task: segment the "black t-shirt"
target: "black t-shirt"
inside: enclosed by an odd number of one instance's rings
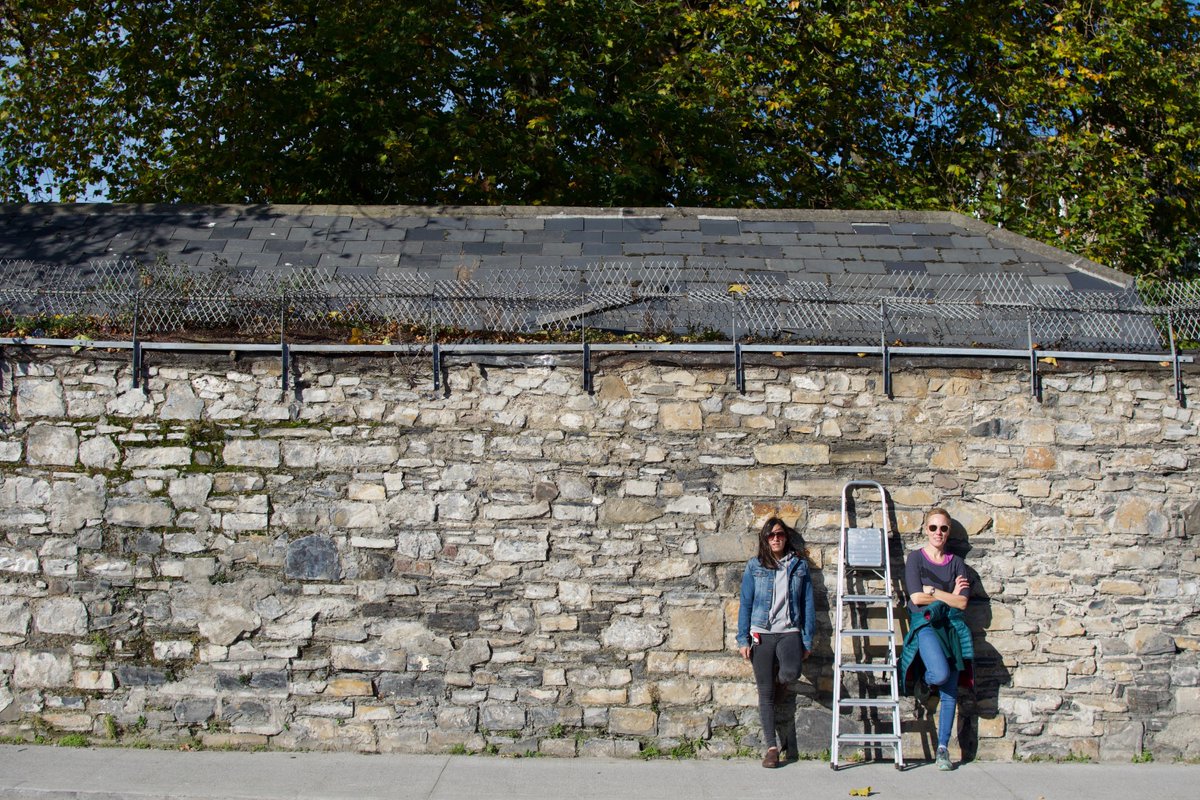
[[[905,572],[905,587],[907,606],[910,611],[917,611],[920,607],[912,603],[911,595],[922,591],[924,585],[930,585],[937,589],[953,593],[956,579],[961,576],[967,577],[964,561],[957,555],[947,554],[947,560],[942,564],[935,564],[925,554],[923,548],[910,553],[906,559]]]

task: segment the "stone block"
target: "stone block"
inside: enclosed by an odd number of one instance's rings
[[[337,580],[341,573],[339,558],[336,545],[331,538],[315,534],[288,542],[285,562],[285,571],[288,578],[294,579],[332,581]]]
[[[720,492],[725,495],[744,497],[780,497],[784,495],[785,477],[783,470],[769,468],[755,468],[729,473],[722,476]]]
[[[836,479],[820,478],[808,478],[804,479],[792,479],[787,482],[787,496],[795,498],[835,498],[840,497],[844,481]]]
[[[548,557],[548,540],[544,538],[537,540],[520,540],[505,538],[496,541],[493,547],[493,557],[496,561],[513,563],[528,562],[545,562]]]
[[[193,654],[195,647],[191,641],[183,640],[154,641],[152,650],[154,659],[159,661],[189,659]]]
[[[830,463],[830,447],[826,444],[816,444],[782,443],[784,444],[763,445],[755,448],[754,453],[757,462],[764,465],[822,465]]]
[[[979,717],[977,724],[978,735],[981,739],[996,738],[1001,738],[1005,736],[1006,730],[1006,720],[1004,716],[998,714],[990,717]]]
[[[228,723],[232,733],[246,733],[270,736],[280,733],[283,729],[282,715],[274,705],[258,699],[237,699],[223,701],[220,710],[220,719]],[[347,737],[350,732],[346,730]]]
[[[888,462],[886,449],[867,449],[863,448],[849,449],[843,448],[831,453],[830,462],[835,465],[861,465],[884,464]],[[828,434],[837,437],[837,433]]]
[[[258,439],[234,439],[227,442],[222,451],[222,457],[225,465],[232,467],[244,467],[274,469],[280,466],[281,460],[280,442],[276,440]]]
[[[203,615],[197,623],[199,633],[214,644],[222,646],[231,645],[245,634],[257,630],[262,622],[260,615],[236,600],[217,600],[207,602]]]
[[[484,519],[493,520],[510,520],[533,519],[546,516],[550,511],[550,503],[543,501],[526,504],[506,504],[490,503],[482,507]]]
[[[706,497],[695,495],[684,495],[670,500],[665,509],[667,513],[691,514],[705,516],[711,515],[712,511],[711,501]]]
[[[547,615],[539,618],[539,625],[542,632],[556,632],[573,631],[578,629],[578,617],[570,615]]]
[[[473,495],[457,492],[440,494],[437,500],[436,517],[443,520],[464,521],[472,521],[478,516],[477,500]]]
[[[200,742],[204,747],[212,749],[243,749],[266,748],[271,740],[266,735],[204,731],[199,734]]]
[[[589,758],[612,758],[616,757],[615,741],[610,739],[604,739],[595,738],[583,740],[580,744],[578,753],[580,757]]]
[[[1108,762],[1119,762],[1127,764],[1135,758],[1141,755],[1144,749],[1144,724],[1139,721],[1129,722],[1116,721],[1107,723],[1103,734],[1100,738],[1099,749],[1100,760]]]
[[[164,502],[129,498],[114,498],[109,501],[105,516],[106,521],[116,526],[146,528],[158,528],[170,525],[173,518],[172,508]]]
[[[689,576],[695,572],[696,565],[693,559],[684,557],[663,557],[644,560],[638,567],[637,572],[639,576],[647,580],[658,582]]]
[[[631,498],[612,498],[605,501],[600,507],[600,523],[607,525],[640,524],[650,522],[659,518],[664,514],[663,509],[653,503]]]
[[[170,386],[166,392],[166,398],[159,412],[160,418],[167,420],[178,420],[193,421],[201,419],[204,409],[204,402],[196,396],[191,386],[185,383],[178,383]]]
[[[375,672],[403,672],[407,667],[407,653],[402,649],[389,647],[348,644],[331,646],[330,651],[331,664],[335,669],[350,671]]]
[[[1164,729],[1155,734],[1147,749],[1153,752],[1164,752],[1186,758],[1200,758],[1200,715],[1190,714],[1180,714],[1172,717],[1167,723]]]
[[[577,752],[577,744],[574,738],[543,738],[539,740],[538,748],[538,752],[551,757],[572,758],[576,756]]]
[[[75,466],[78,457],[79,439],[74,428],[49,425],[33,425],[27,433],[25,450],[27,463],[33,466]]]
[[[333,697],[345,697],[368,696],[374,695],[374,688],[372,683],[369,679],[354,677],[331,678],[326,685],[324,694]]]
[[[206,723],[216,715],[216,700],[205,698],[183,698],[176,702],[173,708],[173,712],[176,722],[185,725],[197,725]]]
[[[895,504],[923,509],[931,507],[937,502],[937,498],[929,488],[918,486],[897,486],[889,489],[889,493]]]
[[[1151,626],[1139,626],[1132,636],[1131,644],[1135,653],[1142,657],[1162,655],[1173,655],[1176,651],[1175,641],[1172,637],[1159,629]]]
[[[525,710],[520,706],[512,703],[496,702],[489,701],[482,704],[479,710],[479,724],[480,728],[492,731],[513,730],[521,730],[525,725]]]
[[[212,491],[213,482],[211,476],[203,474],[197,474],[172,478],[168,486],[168,494],[177,509],[194,509],[203,507]]]
[[[27,634],[32,617],[29,601],[23,598],[5,597],[0,597],[0,633],[11,634],[22,637]],[[36,556],[34,560],[36,565]]]
[[[126,450],[122,464],[125,469],[142,469],[146,468],[157,469],[169,467],[187,466],[191,464],[192,452],[189,447],[175,446],[166,446],[162,447],[133,447]]]
[[[653,685],[652,693],[656,693],[661,704],[665,706],[693,706],[707,702],[712,695],[711,683],[684,678],[675,678],[656,681]]]
[[[88,614],[84,603],[75,597],[65,596],[57,596],[43,599],[37,602],[34,609],[34,628],[43,633],[76,636],[85,636],[88,631]]]
[[[54,711],[46,710],[39,716],[51,727],[59,730],[79,732],[91,732],[93,724],[92,714],[85,712]]]
[[[659,409],[659,424],[665,431],[698,431],[702,429],[702,413],[700,404],[693,402],[685,402],[681,403],[663,403]]]
[[[557,595],[560,602],[566,607],[573,609],[589,609],[593,607],[592,584],[579,581],[558,581]]]
[[[473,667],[486,663],[491,659],[492,649],[486,639],[469,638],[460,642],[457,648],[450,656],[447,661],[447,668],[451,670],[467,672]]]
[[[646,620],[629,617],[618,617],[601,633],[601,641],[604,646],[628,652],[644,650],[660,645],[664,641],[665,636],[660,626]]]
[[[1029,532],[1031,525],[1031,518],[1028,512],[1007,510],[997,511],[994,517],[994,530],[998,536],[1021,536]]]
[[[48,417],[57,418],[64,416],[66,412],[62,385],[58,380],[29,377],[16,381],[15,403],[18,415],[22,418]]]
[[[1067,667],[1047,665],[1045,666],[1020,666],[1013,672],[1012,683],[1014,687],[1020,688],[1061,690],[1067,687]]]
[[[935,451],[930,459],[930,465],[937,469],[953,471],[961,469],[965,462],[960,445],[951,442],[942,445]]]
[[[628,695],[627,690],[622,688],[613,689],[599,688],[591,688],[581,691],[577,691],[575,695],[580,706],[610,706],[623,704],[627,701]]]
[[[744,562],[756,552],[757,542],[755,534],[717,534],[699,538],[699,555],[701,564],[713,564],[737,562]]]
[[[998,739],[981,739],[976,746],[975,758],[980,761],[1011,762],[1015,755],[1015,744],[1012,740]]]
[[[753,682],[740,681],[733,683],[714,683],[713,688],[713,700],[719,707],[730,707],[756,708],[758,704],[756,687]]]
[[[110,438],[106,436],[97,436],[83,441],[79,446],[78,457],[81,464],[87,468],[106,470],[114,468],[118,463],[120,456],[120,451]]]
[[[690,657],[687,663],[687,674],[697,677],[736,680],[753,680],[753,675],[750,663],[736,654],[725,656],[701,657]]]
[[[1057,456],[1052,448],[1036,446],[1025,447],[1023,462],[1023,466],[1028,469],[1039,470],[1053,470],[1057,465]]]
[[[425,560],[433,560],[442,550],[442,541],[436,532],[431,530],[399,530],[396,534],[395,544],[396,552],[405,558]]]
[[[161,686],[167,682],[167,670],[150,667],[137,666],[137,664],[124,664],[114,670],[116,677],[116,686]]]
[[[609,710],[609,732],[620,735],[641,736],[653,735],[656,731],[658,715],[654,711],[647,709],[617,707]]]
[[[724,648],[724,637],[723,614],[722,609],[697,609],[683,608],[671,610],[669,614],[670,637],[667,647],[679,651],[718,651]]]
[[[1124,596],[1140,596],[1146,593],[1144,587],[1140,584],[1134,581],[1114,579],[1105,579],[1100,581],[1097,586],[1097,591],[1101,594]]]
[[[20,688],[65,688],[73,685],[73,663],[70,655],[56,651],[33,651],[23,650],[16,653],[13,663],[12,686]]]
[[[668,709],[660,713],[658,724],[658,736],[677,739],[679,738],[706,739],[711,735],[711,718],[709,714],[681,709]]]
[[[349,529],[370,529],[375,530],[381,528],[381,520],[378,507],[374,504],[345,501],[331,504],[329,510],[331,523],[334,527]]]
[[[106,670],[77,670],[74,675],[74,688],[86,691],[100,691],[104,692],[111,691],[115,688],[115,678],[113,672]]]

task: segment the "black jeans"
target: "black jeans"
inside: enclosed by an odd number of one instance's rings
[[[777,746],[775,718],[776,684],[790,684],[798,678],[801,670],[803,649],[800,632],[774,634],[766,633],[760,635],[760,641],[752,648],[751,659],[758,695],[760,718],[764,733],[764,742],[767,748]]]

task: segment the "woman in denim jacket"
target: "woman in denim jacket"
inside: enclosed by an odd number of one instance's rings
[[[811,653],[815,623],[814,599],[808,565],[803,553],[796,550],[792,541],[795,532],[780,519],[773,517],[767,520],[759,535],[758,555],[748,560],[741,584],[737,639],[740,655],[752,663],[758,694],[760,716],[767,748],[762,764],[766,768],[778,767],[780,754],[775,727],[775,705],[784,701],[789,684],[799,677],[802,663]],[[796,759],[799,754],[788,752],[789,759]]]

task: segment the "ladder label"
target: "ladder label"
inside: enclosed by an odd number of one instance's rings
[[[846,562],[849,566],[858,567],[882,567],[884,562],[883,539],[882,530],[875,528],[846,528]]]

